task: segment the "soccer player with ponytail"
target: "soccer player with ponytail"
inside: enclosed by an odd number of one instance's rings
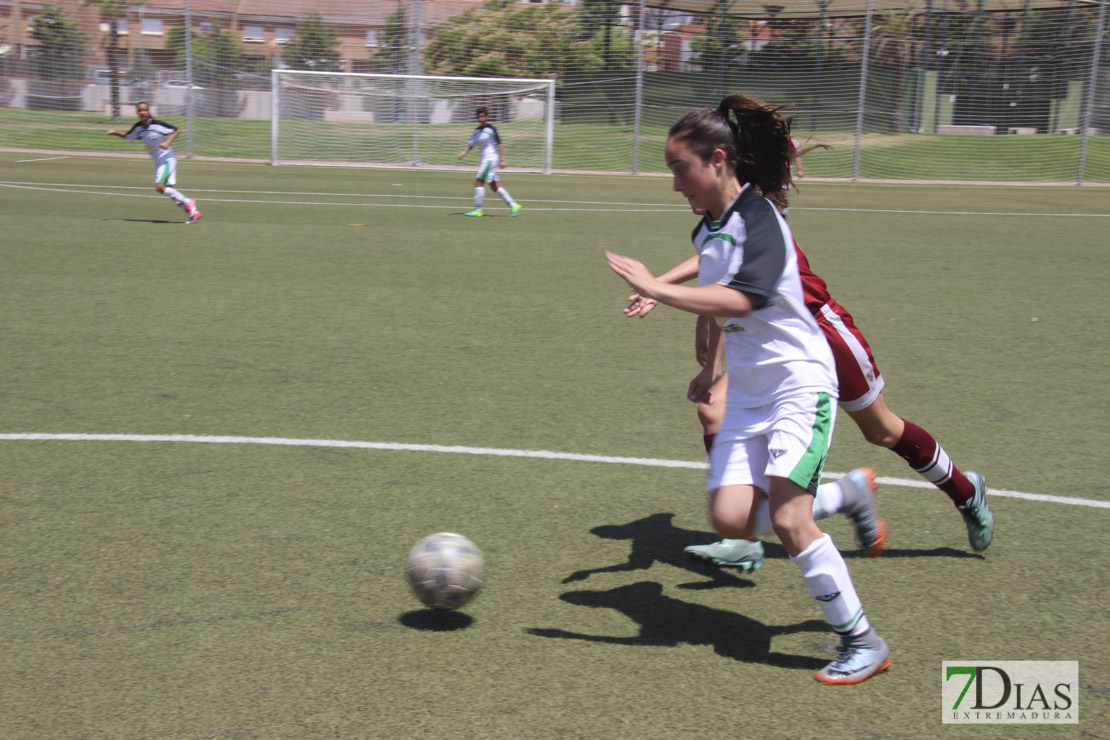
[[[983,475],[973,471],[961,472],[946,451],[928,431],[894,413],[887,405],[882,392],[885,385],[869,345],[848,311],[831,297],[825,282],[811,270],[806,257],[794,241],[806,304],[828,341],[834,357],[839,391],[839,405],[853,420],[868,442],[891,450],[902,458],[916,473],[946,494],[964,519],[971,548],[976,551],[985,550],[993,538],[994,518],[986,499],[986,481]],[[708,545],[692,545],[685,549],[691,554],[723,565],[740,567],[747,572],[759,569],[764,550],[758,539],[727,539]],[[708,451],[726,411],[720,399],[726,396],[728,379],[724,376],[708,400],[699,404],[698,411]],[[663,282],[682,283],[697,277],[699,260],[696,255],[659,277]],[[654,300],[634,294],[624,312],[629,316],[646,316],[656,304]],[[792,181],[787,166],[783,185],[767,196],[784,212]],[[699,318],[697,357],[700,364],[705,365],[705,319]],[[837,501],[821,501],[822,490],[818,495],[818,512],[827,515],[838,511]],[[779,125],[789,127],[790,120],[778,113],[782,106],[766,106]],[[793,148],[789,156],[796,157],[803,153]]]
[[[690,385],[689,396],[696,401],[708,401],[724,353],[731,374],[724,419],[712,447],[707,483],[710,522],[721,536],[735,539],[774,532],[801,571],[803,581],[843,643],[835,660],[815,674],[818,682],[853,685],[889,668],[890,649],[871,627],[839,551],[815,523],[812,504],[832,436],[836,412],[837,382],[832,352],[805,301],[793,237],[780,212],[786,201],[782,185],[789,182],[789,126],[774,107],[743,95],[725,97],[718,108],[689,112],[670,129],[665,152],[675,191],[683,193],[694,210],[705,213],[693,234],[698,260],[697,287],[659,281],[636,259],[606,252],[609,266],[644,298],[715,320],[709,325],[709,360]]]

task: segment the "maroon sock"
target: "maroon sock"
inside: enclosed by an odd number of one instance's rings
[[[975,493],[974,487],[953,463],[946,452],[927,431],[909,421],[904,420],[905,428],[901,438],[892,450],[901,457],[921,476],[941,489],[958,506],[965,504]]]
[[[716,435],[716,432],[711,434],[704,434],[703,439],[707,455],[711,452]]]

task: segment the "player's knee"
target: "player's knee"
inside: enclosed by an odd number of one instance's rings
[[[883,427],[881,428],[866,428],[861,430],[867,442],[885,448],[893,448],[899,440],[899,435],[891,429]]]
[[[160,193],[164,193],[165,189],[165,185],[159,183],[155,185],[155,187],[156,191]]]
[[[727,539],[745,539],[752,536],[750,523],[746,520],[739,520],[735,518],[721,517],[710,514],[710,524],[714,531],[721,537]]]

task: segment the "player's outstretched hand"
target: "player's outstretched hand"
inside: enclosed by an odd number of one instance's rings
[[[633,293],[628,297],[629,305],[623,309],[623,313],[629,317],[645,317],[657,304],[656,300],[644,297],[636,293]]]
[[[655,278],[644,264],[632,258],[606,251],[605,255],[610,268],[627,282],[637,293],[650,297],[651,292],[650,288],[655,282]]]

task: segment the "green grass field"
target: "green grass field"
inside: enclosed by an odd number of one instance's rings
[[[1110,550],[1106,368],[1110,360],[1103,295],[1110,269],[1110,204],[1103,189],[805,184],[789,217],[798,242],[873,344],[893,410],[932,431],[960,466],[987,474],[998,528],[988,551],[972,554],[960,515],[891,453],[868,445],[842,413],[827,471],[872,465],[886,481],[878,496],[890,529],[888,552],[873,561],[855,556],[850,524],[841,517],[823,523],[844,552],[869,616],[893,648],[892,671],[855,687],[823,687],[811,673],[832,658],[834,641],[784,550],[769,541],[766,566],[751,578],[684,559],[681,547],[713,539],[705,523],[700,425],[683,393],[694,372],[691,318],[665,308],[635,322],[621,316],[627,289],[604,265],[604,248],[637,256],[659,272],[688,256],[693,219],[665,179],[505,174],[503,182],[526,208],[518,219],[488,195],[486,219],[467,219],[473,182],[467,174],[182,162],[178,182],[206,214],[196,227],[153,189],[147,160],[0,153],[0,464],[0,640],[0,737],[21,740],[153,738],[958,738],[1107,738],[1110,725],[1110,581],[1104,568]],[[942,725],[941,662],[960,660],[1079,660],[1077,726]],[[402,573],[410,545],[435,530],[463,531],[485,550],[489,583],[466,611],[436,620],[409,592]]]

